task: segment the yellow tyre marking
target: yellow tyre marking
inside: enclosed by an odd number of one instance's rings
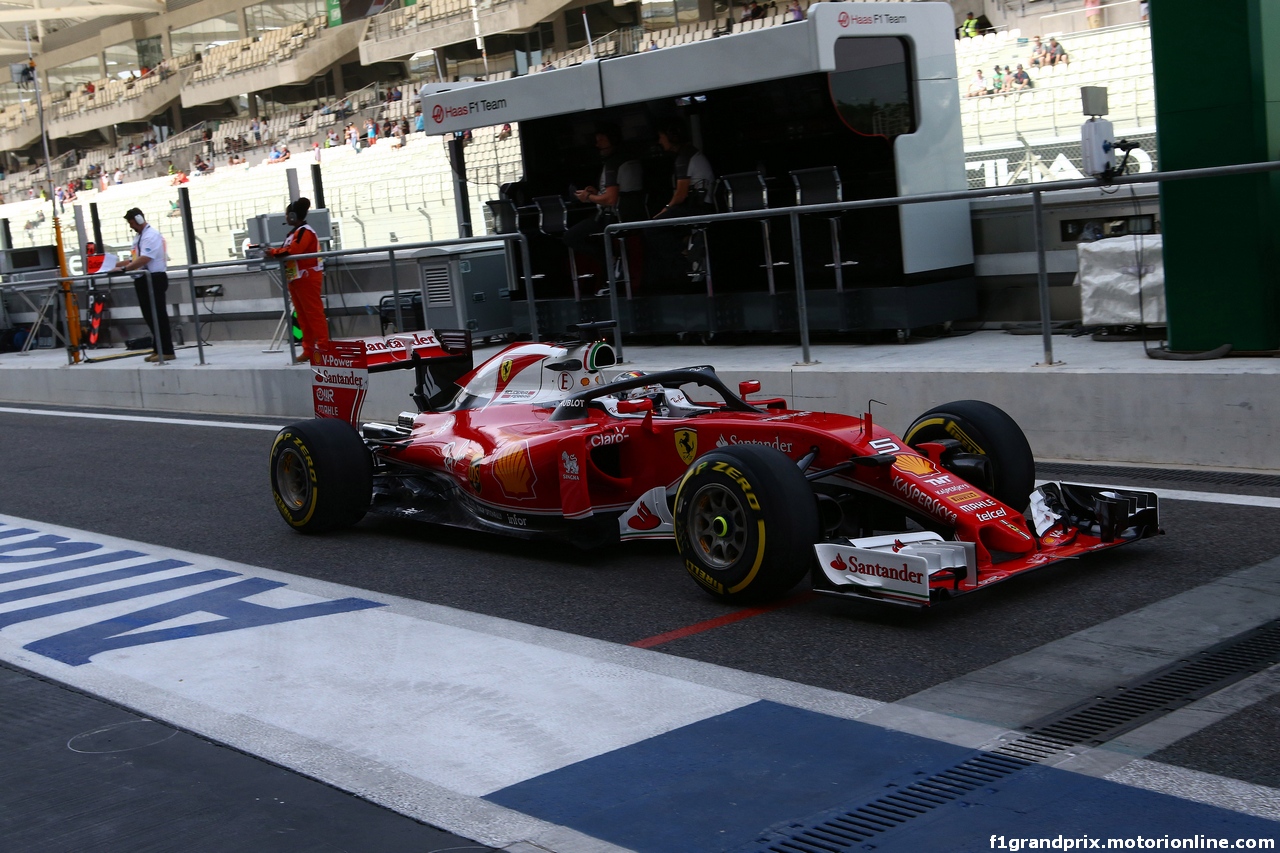
[[[763,561],[765,550],[765,525],[762,519],[758,519],[758,547],[755,561],[748,575],[738,584],[730,588],[728,592],[732,594],[740,591],[746,588],[753,580],[757,574]]]

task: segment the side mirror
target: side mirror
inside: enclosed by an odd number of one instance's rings
[[[740,396],[744,398],[751,394],[761,391],[761,382],[757,380],[749,380],[740,382],[738,387]]]
[[[653,401],[647,398],[640,398],[642,399],[618,401],[617,409],[620,414],[634,414],[644,412],[651,412],[653,409]]]

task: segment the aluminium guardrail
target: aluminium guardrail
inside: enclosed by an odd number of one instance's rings
[[[493,243],[518,244],[531,331],[534,341],[540,340],[537,322],[536,303],[527,237],[519,232],[513,233],[396,244],[378,247],[336,250],[307,254],[288,255],[288,261],[349,257],[386,255],[390,265],[390,276],[397,329],[404,329],[397,262],[397,256],[427,248]],[[199,365],[205,365],[204,344],[200,331],[199,297],[196,292],[195,271],[248,267],[263,268],[278,268],[287,261],[268,258],[246,258],[185,265],[176,265],[167,271],[171,282],[177,274],[185,273],[192,310]],[[65,283],[98,281],[136,273],[114,272],[72,275],[54,274],[17,283],[0,285],[0,290],[58,292]],[[59,332],[55,323],[52,327],[55,337],[64,339],[68,354],[68,365],[80,362],[79,350],[70,339]],[[152,301],[152,317],[158,319],[154,290],[150,285],[151,272],[137,270],[147,279]],[[285,315],[291,308],[288,288],[282,286]],[[64,303],[58,317],[67,329]],[[152,326],[153,341],[159,341],[158,328]],[[294,355],[294,343],[290,335],[290,357]],[[33,327],[28,340],[34,339],[37,329]],[[165,362],[156,360],[157,366]]]
[[[799,223],[801,216],[864,209],[1004,196],[1032,195],[1038,291],[1045,365],[1055,364],[1053,359],[1048,277],[1045,251],[1042,197],[1044,193],[1179,180],[1256,174],[1280,170],[1280,160],[1257,163],[1116,176],[1110,179],[1092,178],[971,190],[940,192],[836,203],[804,205],[749,211],[700,215],[669,219],[608,224],[603,231],[603,236],[611,314],[616,319],[620,318],[612,236],[628,231],[707,225],[725,221],[773,219],[785,217],[789,220],[795,273],[797,309],[803,364],[811,364],[804,270]],[[619,361],[623,356],[620,326],[614,328],[614,341]]]

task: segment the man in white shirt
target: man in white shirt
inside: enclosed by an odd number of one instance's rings
[[[135,289],[145,322],[154,339],[155,351],[145,359],[150,362],[172,360],[175,354],[165,300],[168,285],[167,268],[167,253],[164,239],[158,230],[148,224],[141,210],[137,208],[132,208],[124,215],[128,225],[137,235],[133,243],[131,260],[121,266],[122,270],[134,272],[145,270],[151,273],[148,286],[148,275],[135,275]],[[156,310],[154,316],[152,311],[153,296]]]

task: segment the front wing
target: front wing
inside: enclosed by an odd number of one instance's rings
[[[1000,555],[1000,559],[985,563],[978,561],[975,543],[946,541],[936,533],[924,532],[820,543],[814,546],[818,561],[813,571],[813,586],[817,592],[920,608],[985,587],[1032,570],[1160,534],[1157,496],[1150,492],[1121,488],[1045,482],[1031,496],[1030,516],[1037,535],[1034,549],[1022,554]]]

